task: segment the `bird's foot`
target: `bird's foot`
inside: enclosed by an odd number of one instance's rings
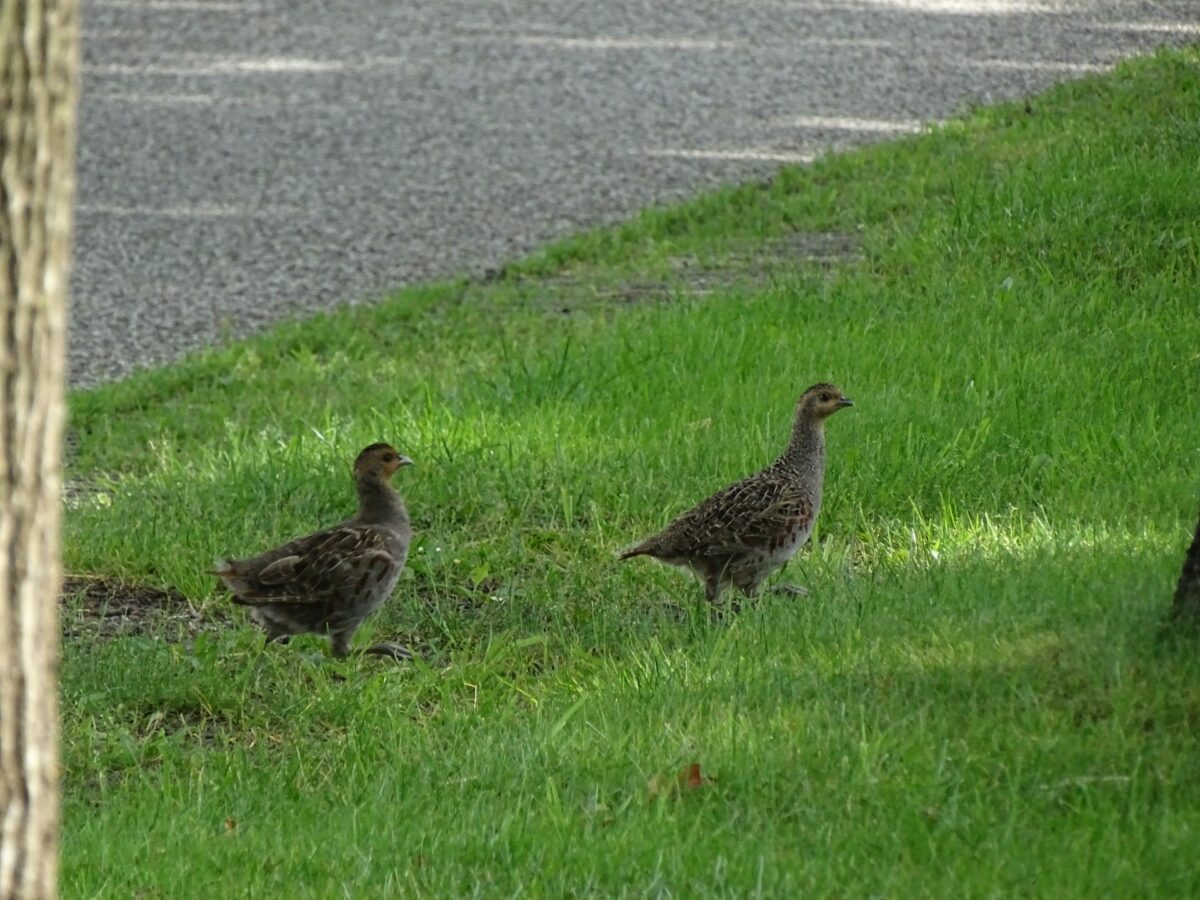
[[[373,644],[363,650],[361,654],[387,657],[397,662],[411,662],[415,657],[414,653],[406,646],[396,643],[384,641]]]
[[[808,596],[809,590],[803,586],[792,584],[781,584],[773,586],[771,592],[787,596]]]

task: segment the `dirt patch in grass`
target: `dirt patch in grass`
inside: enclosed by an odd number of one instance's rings
[[[863,259],[860,235],[843,232],[795,232],[786,236],[766,243],[758,255],[759,260],[772,259],[775,263],[812,264],[826,266],[859,261]]]
[[[742,243],[721,249],[719,258],[706,262],[691,253],[669,258],[670,275],[660,280],[599,279],[584,275],[516,276],[516,281],[527,286],[530,300],[567,315],[582,305],[605,304],[665,303],[680,297],[703,296],[730,289],[740,284],[763,284],[776,274],[802,269],[826,271],[863,259],[860,237],[855,234],[840,232],[796,232],[781,237],[752,244]],[[497,270],[484,279],[484,283],[514,277]]]
[[[203,631],[212,631],[232,623],[232,617],[223,611],[199,608],[177,591],[123,583],[106,579],[68,575],[63,584],[61,612],[64,639],[98,638],[107,639],[134,635],[158,637],[165,640],[180,641],[192,638]]]
[[[202,746],[213,747],[234,739],[239,733],[226,714],[206,710],[196,705],[171,705],[165,708],[146,708],[131,730],[132,735],[141,741],[157,736],[179,736],[193,741]]]

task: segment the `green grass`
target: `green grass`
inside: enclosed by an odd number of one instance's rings
[[[66,643],[62,667],[66,780],[63,885],[67,896],[846,896],[1191,896],[1200,888],[1200,654],[1155,640],[1194,520],[1200,475],[1200,53],[1193,49],[1124,64],[1114,74],[1062,86],[1030,102],[980,110],[924,136],[819,161],[555,245],[486,284],[455,282],[405,291],[379,306],[344,310],[71,398],[80,451],[69,475],[103,483],[66,513],[67,569],[177,589],[207,610],[226,606],[206,568],[218,553],[249,551],[347,513],[350,459],[363,444],[388,438],[419,463],[399,478],[421,537],[395,597],[357,640],[397,636],[420,646],[429,662],[401,668],[372,659],[314,665],[315,638],[267,650],[247,623],[177,644],[150,636]],[[813,589],[803,601],[771,597],[727,626],[708,622],[696,583],[643,559],[618,565],[612,554],[714,489],[766,462],[783,446],[798,391],[830,378],[858,402],[828,424],[829,465],[819,539],[788,571]],[[862,257],[832,268],[805,262],[794,249],[810,231],[854,235]],[[692,790],[670,788],[693,760],[713,782]]]

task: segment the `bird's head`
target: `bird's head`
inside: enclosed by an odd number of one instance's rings
[[[797,415],[812,420],[821,421],[842,409],[854,405],[852,401],[835,385],[828,383],[818,383],[808,388],[800,397],[797,404]]]
[[[413,464],[411,460],[394,449],[390,444],[380,442],[372,444],[363,449],[355,460],[354,473],[356,479],[374,477],[385,481],[389,479],[395,471],[404,466]]]

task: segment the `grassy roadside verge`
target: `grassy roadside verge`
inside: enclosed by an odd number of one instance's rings
[[[346,510],[348,461],[362,444],[388,438],[419,462],[402,480],[422,540],[393,603],[368,630],[419,644],[430,666],[309,665],[302,647],[260,654],[258,637],[241,622],[174,643],[155,630],[114,640],[68,639],[63,663],[67,894],[216,895],[229,893],[482,895],[592,893],[920,895],[1190,893],[1200,890],[1200,660],[1153,643],[1193,516],[1200,469],[1200,164],[1200,56],[1193,50],[1138,61],[1023,103],[984,110],[927,135],[822,161],[554,246],[487,284],[451,283],[406,291],[379,307],[342,311],[72,398],[76,477],[98,484],[67,512],[67,569],[181,591],[202,623],[225,608],[204,571],[213,557],[311,528]],[[759,465],[783,444],[796,392],[828,377],[859,403],[829,424],[830,466],[819,543],[796,564],[814,594],[803,602],[768,601],[727,628],[669,616],[665,601],[697,597],[696,586],[651,565],[615,565],[611,553],[718,485]],[[692,760],[717,781],[696,789],[663,789]]]

